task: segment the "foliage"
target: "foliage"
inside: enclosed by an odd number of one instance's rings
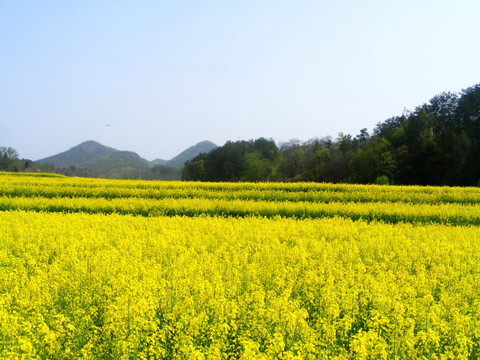
[[[389,180],[387,176],[383,175],[376,178],[375,183],[377,185],[389,185]]]
[[[163,180],[175,180],[179,179],[180,174],[179,170],[174,168],[162,165],[157,165],[153,167],[152,167],[151,171],[152,175],[152,178],[162,179]]]
[[[224,145],[213,150],[207,154],[201,154],[191,160],[186,162],[182,172],[182,180],[188,180],[213,181],[268,181],[274,173],[276,166],[281,162],[281,155],[273,140],[269,140],[262,138],[249,141],[228,142]]]
[[[8,171],[12,172],[25,171],[31,171],[34,167],[32,161],[23,159],[19,159],[19,154],[14,148],[10,147],[5,147],[1,146],[0,149],[0,171]]]

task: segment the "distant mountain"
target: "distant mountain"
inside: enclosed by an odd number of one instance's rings
[[[109,147],[108,147],[94,141],[87,141],[64,152],[51,156],[36,161],[40,163],[50,163],[59,168],[65,168],[71,166],[79,166],[99,157],[107,156],[115,154],[120,151]]]
[[[152,166],[148,161],[142,158],[136,153],[128,151],[122,151],[108,147],[94,141],[87,141],[64,152],[36,161],[39,163],[50,163],[56,168],[66,168],[75,167],[87,170],[97,176],[101,177],[112,178],[139,177],[142,171],[147,173]]]
[[[134,152],[128,151],[122,151],[106,146],[94,141],[86,141],[64,152],[36,161],[41,164],[51,164],[57,169],[67,169],[76,168],[85,170],[94,176],[109,178],[146,178],[179,179],[180,175],[179,169],[187,161],[193,158],[203,152],[208,152],[217,147],[216,145],[209,141],[203,141],[187,149],[169,161],[157,159],[151,162],[144,159]],[[167,170],[171,167],[173,171]],[[160,164],[162,168],[158,168]]]
[[[153,161],[157,161],[157,164],[166,166],[174,168],[179,168],[183,166],[185,162],[192,159],[201,153],[207,153],[217,148],[217,145],[210,141],[202,141],[193,146],[190,147],[185,150],[170,160],[167,161],[163,164],[159,163],[159,159]]]
[[[159,165],[165,166],[168,162],[168,160],[158,159],[154,159],[156,160],[150,161],[150,164],[154,166]]]

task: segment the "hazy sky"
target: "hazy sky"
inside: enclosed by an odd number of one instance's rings
[[[312,1],[48,1],[0,0],[0,146],[13,146],[22,157],[34,160],[64,151],[86,140],[95,140],[117,149],[134,151],[148,159],[161,158],[168,159],[199,141],[210,140],[221,146],[228,140],[272,138],[278,142],[296,138],[303,140],[315,137],[336,136],[340,132],[356,135],[362,127],[372,131],[376,124],[425,102],[442,91],[459,91],[480,82],[480,0]]]

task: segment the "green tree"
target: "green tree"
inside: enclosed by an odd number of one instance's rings
[[[338,135],[337,142],[341,151],[342,155],[345,155],[351,150],[352,136],[348,134],[348,135],[342,134],[344,133],[339,133]]]
[[[0,170],[3,171],[19,171],[17,164],[18,158],[19,157],[18,153],[14,148],[8,147],[0,147]]]
[[[287,178],[288,179],[292,179],[302,174],[303,170],[305,154],[303,148],[297,148],[292,151],[289,156],[285,158],[283,166],[283,171]]]
[[[253,182],[266,181],[270,180],[270,176],[272,173],[273,167],[273,163],[266,158],[262,157],[258,151],[254,153],[245,154],[242,165],[241,177],[240,181],[248,181]]]
[[[218,181],[253,181],[268,180],[272,174],[273,170],[280,162],[282,157],[273,140],[269,140],[261,138],[256,140],[232,142],[230,141],[206,154],[201,154],[186,163],[182,172],[182,179],[187,180]]]
[[[376,178],[375,183],[377,185],[388,185],[390,184],[389,179],[387,176],[383,175]]]
[[[465,165],[462,171],[462,185],[475,185],[480,177],[480,83],[462,91],[458,103],[456,115],[461,125],[461,132],[459,138],[455,139],[461,144],[461,150],[456,153],[461,155],[463,159],[459,161],[464,161]]]
[[[385,175],[391,179],[395,171],[396,165],[391,149],[390,143],[384,138],[378,137],[374,137],[371,142],[355,152],[350,163],[350,177],[351,181],[361,183],[374,183],[376,178],[380,176]]]
[[[206,179],[205,163],[205,159],[197,157],[197,158],[191,160],[186,162],[182,172],[181,179],[187,181],[205,181]]]
[[[320,150],[317,150],[313,156],[308,160],[305,171],[305,176],[306,180],[322,182],[330,181],[329,171],[331,167],[329,167],[332,156],[328,148],[324,148]]]

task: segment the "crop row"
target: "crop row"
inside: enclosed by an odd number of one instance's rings
[[[278,216],[287,218],[292,217],[297,219],[331,217],[343,217],[355,220],[362,219],[370,221],[381,221],[391,223],[407,222],[414,223],[435,223],[457,225],[480,225],[480,213],[475,205],[444,204],[434,205],[420,205],[401,203],[341,203],[337,202],[325,203],[297,202],[283,202],[239,200],[207,199],[197,198],[173,199],[169,198],[157,200],[137,198],[106,199],[102,198],[54,198],[32,197],[0,197],[0,211],[13,210],[17,209],[44,212],[76,212],[109,214],[113,213],[146,216],[198,216],[202,215],[242,217],[257,216],[273,218]]]
[[[27,176],[11,176],[3,174],[0,178],[0,196],[21,197],[40,197],[55,198],[59,197],[106,198],[110,199],[135,197],[148,199],[185,198],[268,201],[333,202],[355,203],[386,202],[392,203],[397,202],[413,204],[480,204],[480,188],[464,188],[405,186],[388,186],[302,183],[228,183],[174,182],[146,181],[135,181],[95,179],[63,178],[54,178]]]

